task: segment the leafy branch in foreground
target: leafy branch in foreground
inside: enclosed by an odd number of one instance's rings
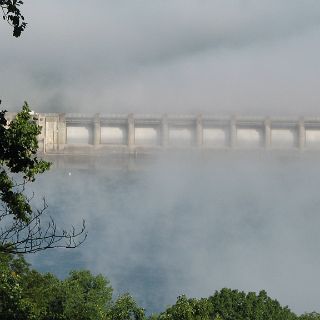
[[[32,196],[28,197],[25,191],[27,183],[33,182],[37,174],[47,171],[50,167],[50,163],[37,158],[38,142],[37,137],[41,132],[41,127],[36,124],[36,118],[33,118],[29,106],[25,103],[20,113],[8,124],[5,117],[6,111],[0,112],[0,252],[15,253],[31,253],[51,248],[63,247],[66,248],[74,248],[78,246],[86,239],[85,222],[83,221],[82,227],[77,231],[73,226],[70,231],[62,230],[58,230],[56,223],[52,217],[45,218],[47,204],[44,199],[41,209],[33,209],[31,205]]]
[[[24,30],[27,24],[24,20],[24,16],[22,15],[19,6],[23,5],[23,1],[19,0],[0,0],[0,7],[2,11],[2,15],[4,20],[8,22],[13,28],[13,36],[15,37],[19,37]]]
[[[41,128],[31,116],[31,111],[27,103],[25,103],[21,112],[17,114],[16,118],[8,125],[5,116],[6,111],[0,111],[0,200],[6,204],[8,212],[21,221],[28,222],[29,216],[32,212],[32,209],[27,198],[24,194],[24,188],[26,183],[35,180],[35,175],[47,171],[50,167],[50,163],[37,158],[38,142],[37,137],[41,132]],[[14,180],[12,174],[21,174],[22,181],[19,183]]]

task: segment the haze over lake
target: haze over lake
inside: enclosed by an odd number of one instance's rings
[[[220,153],[206,159],[200,159],[196,156],[154,160],[145,164],[141,159],[129,168],[125,165],[115,168],[106,166],[104,171],[96,170],[55,169],[37,180],[36,193],[46,195],[50,211],[61,225],[80,224],[83,217],[87,220],[88,239],[80,248],[73,250],[52,251],[29,257],[35,267],[64,277],[70,269],[86,268],[105,275],[110,279],[117,292],[130,292],[149,312],[163,310],[166,305],[174,303],[177,296],[184,293],[191,297],[204,297],[223,287],[257,291],[263,289],[298,313],[318,308],[319,284],[316,274],[320,266],[319,201],[320,171],[316,155],[282,154],[282,155],[263,153],[259,155],[250,152],[246,155],[231,152],[226,154]]]

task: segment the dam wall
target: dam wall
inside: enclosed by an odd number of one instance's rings
[[[222,117],[198,114],[199,115],[177,114],[97,114],[93,115],[73,113],[40,113],[35,116],[42,129],[39,139],[40,153],[51,155],[93,155],[151,153],[167,150],[203,150],[207,151],[230,150],[282,150],[303,151],[320,150],[320,117],[298,118],[240,117]],[[15,113],[8,113],[7,117],[9,121],[14,118]]]

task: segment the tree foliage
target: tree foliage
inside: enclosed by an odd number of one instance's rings
[[[13,36],[15,37],[19,37],[24,30],[27,24],[26,23],[24,17],[21,12],[20,10],[20,6],[23,5],[23,1],[19,0],[0,0],[0,5],[2,12],[3,19],[9,23],[12,26],[13,30]]]
[[[107,312],[107,319],[110,320],[144,320],[145,318],[145,313],[143,308],[139,307],[133,298],[128,293],[121,296],[112,304],[110,309]]]
[[[136,303],[132,297],[126,294],[113,301],[112,296],[113,290],[108,280],[101,275],[92,275],[88,270],[75,271],[71,271],[68,277],[64,280],[60,280],[50,273],[42,274],[30,268],[30,267],[21,256],[17,256],[5,254],[0,254],[0,276],[2,276],[0,284],[0,319],[8,320],[15,319],[27,320],[32,319],[45,320],[146,320],[143,308],[138,307]]]
[[[37,174],[41,174],[50,168],[50,163],[37,158],[38,142],[37,138],[41,131],[41,127],[37,125],[36,120],[26,102],[21,110],[9,124],[5,117],[6,111],[0,112],[0,252],[15,253],[30,253],[45,249],[57,247],[72,248],[76,247],[83,242],[86,237],[84,221],[82,226],[78,231],[73,227],[70,231],[62,230],[58,230],[57,226],[53,218],[46,216],[47,203],[44,199],[39,209],[34,209],[31,205],[33,194],[27,194],[25,189],[27,184],[34,181]]]
[[[91,320],[102,319],[105,317],[106,309],[111,305],[112,295],[112,289],[109,285],[109,282],[101,275],[94,276],[88,271],[85,270],[81,271],[72,271],[69,276],[64,282],[65,297],[64,308],[64,313],[67,319],[82,320],[90,319]]]
[[[22,283],[25,276],[28,271],[28,265],[23,258],[19,257],[13,260],[12,256],[0,253],[0,319],[7,320],[13,320],[17,319],[21,320],[28,319],[36,320],[35,315],[32,310],[32,304],[27,300],[23,298],[24,290]]]
[[[7,121],[5,117],[6,111],[0,111],[0,158],[0,198],[2,202],[6,203],[8,214],[13,215],[15,219],[25,222],[29,222],[32,209],[27,199],[22,190],[17,188],[17,185],[9,174],[18,174],[22,173],[22,181],[21,185],[24,186],[26,182],[34,181],[36,174],[42,173],[50,168],[50,163],[43,160],[39,160],[36,155],[38,150],[38,142],[37,137],[41,132],[41,127],[32,119],[31,111],[27,103],[22,106],[22,110],[8,126]]]
[[[216,291],[213,295],[208,298],[196,299],[188,299],[185,295],[178,297],[176,304],[168,308],[166,311],[159,315],[159,320],[207,320],[211,319],[232,320],[291,320],[297,319],[297,316],[286,307],[282,307],[277,300],[272,299],[268,297],[265,291],[261,291],[257,294],[253,292],[246,293],[241,291],[228,289],[225,288],[220,291]]]
[[[13,319],[24,320],[152,320],[265,320],[320,320],[320,314],[315,312],[308,313],[298,316],[285,306],[281,306],[278,301],[269,297],[265,291],[245,293],[241,291],[223,288],[207,298],[188,298],[184,295],[178,297],[177,302],[158,315],[145,316],[145,312],[129,294],[124,294],[116,298],[112,298],[113,290],[108,280],[103,275],[94,275],[87,270],[71,271],[66,279],[62,280],[49,273],[43,274],[33,270],[21,255],[0,254],[0,319],[9,320]]]

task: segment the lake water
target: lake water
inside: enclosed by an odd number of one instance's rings
[[[88,238],[82,246],[73,250],[51,250],[27,257],[35,268],[65,277],[69,270],[86,268],[108,277],[117,294],[129,291],[148,312],[159,311],[174,303],[177,296],[183,294],[193,297],[206,297],[223,287],[254,291],[265,289],[269,295],[299,313],[319,309],[320,279],[317,274],[320,267],[320,176],[319,157],[314,155],[304,156],[240,156],[229,154],[207,159],[198,159],[185,157],[158,160],[147,164],[139,163],[136,167],[110,168],[106,165],[104,170],[55,169],[39,178],[33,187],[38,197],[45,194],[49,207],[48,213],[54,216],[58,224],[65,227],[72,225],[80,226],[82,218],[86,219]]]

